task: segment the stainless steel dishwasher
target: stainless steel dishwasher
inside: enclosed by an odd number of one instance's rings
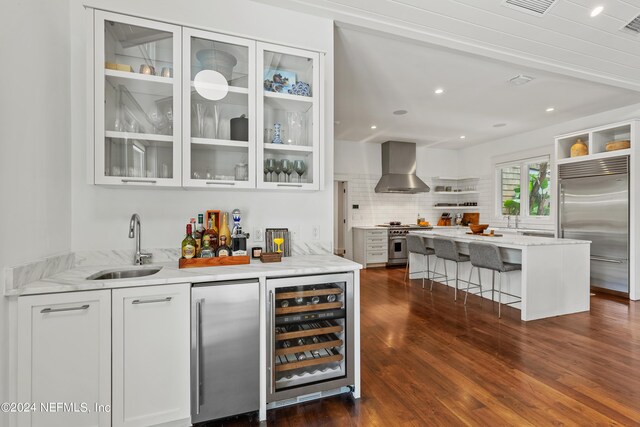
[[[219,282],[196,284],[192,289],[191,328],[191,410],[192,424],[259,410],[259,281],[237,281],[235,282]]]

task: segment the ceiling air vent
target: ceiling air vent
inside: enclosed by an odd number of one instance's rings
[[[633,34],[640,34],[640,15],[639,15],[635,17],[635,18],[622,28],[623,31],[629,32]]]
[[[503,0],[502,4],[507,7],[536,16],[542,16],[555,4],[557,0]]]

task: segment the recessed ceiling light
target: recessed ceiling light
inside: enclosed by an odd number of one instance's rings
[[[434,93],[437,94],[442,94],[444,91],[444,89],[440,88],[438,88],[434,90]]]
[[[373,125],[369,128],[374,129],[378,128],[377,127],[376,125]]]
[[[556,109],[553,107],[549,107],[544,111],[548,112],[552,112]]]
[[[590,15],[592,18],[597,16],[603,11],[604,7],[602,6],[597,6],[591,11]]]
[[[396,115],[404,115],[408,113],[408,111],[406,110],[401,110],[403,109],[399,110],[393,111],[393,114]]]
[[[496,128],[504,127],[508,124],[504,123],[496,123],[498,124],[494,124],[493,127]]]
[[[527,83],[535,79],[534,77],[525,75],[517,75],[509,80],[509,82],[515,85],[522,85]]]
[[[465,135],[462,135],[458,138],[463,139],[467,138],[466,137]]]

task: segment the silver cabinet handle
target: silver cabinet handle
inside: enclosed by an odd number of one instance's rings
[[[124,183],[144,183],[153,184],[157,183],[157,180],[153,180],[135,179],[122,179],[121,181]]]
[[[195,334],[196,342],[196,365],[195,363],[196,371],[196,391],[195,395],[196,401],[196,414],[200,414],[201,400],[201,333],[202,327],[201,304],[202,300],[196,301],[196,336]]]
[[[233,186],[237,185],[235,183],[221,182],[211,181],[207,181],[206,184],[209,185],[224,185]]]
[[[41,313],[48,313],[59,312],[72,311],[85,310],[89,308],[91,306],[88,304],[86,304],[78,307],[60,308],[45,308],[41,310]]]
[[[270,393],[273,394],[274,393],[275,371],[274,365],[275,361],[275,340],[274,336],[275,322],[274,315],[275,311],[274,296],[273,291],[269,291],[269,311],[268,316],[269,322],[268,326],[269,330],[270,350],[270,364],[268,368],[270,372]]]
[[[280,187],[302,187],[302,184],[290,184],[278,183],[277,186]]]
[[[165,297],[167,298],[162,298],[145,300],[141,300],[137,299],[132,301],[132,304],[142,304],[153,303],[166,302],[170,302],[172,299],[172,297]]]
[[[593,261],[598,261],[610,263],[621,264],[624,262],[621,260],[612,259],[597,257],[593,257],[593,256],[589,258]]]

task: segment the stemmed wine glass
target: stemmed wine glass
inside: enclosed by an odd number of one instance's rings
[[[290,176],[293,171],[293,163],[291,160],[287,159],[282,159],[281,163],[282,169],[282,171],[286,174],[285,178],[285,182],[290,182]]]
[[[280,182],[279,179],[280,174],[282,171],[282,164],[280,160],[276,160],[275,165],[274,171],[276,174],[276,182]]]
[[[266,158],[264,161],[264,182],[267,182],[268,172],[269,174],[268,168],[268,164]]]
[[[293,167],[295,171],[298,175],[298,181],[300,184],[302,175],[304,174],[306,170],[306,166],[303,160],[295,160],[294,163]]]
[[[276,163],[275,159],[271,158],[267,158],[269,159],[266,159],[265,164],[267,170],[270,174],[269,182],[273,182],[273,171],[274,173],[276,167]]]

